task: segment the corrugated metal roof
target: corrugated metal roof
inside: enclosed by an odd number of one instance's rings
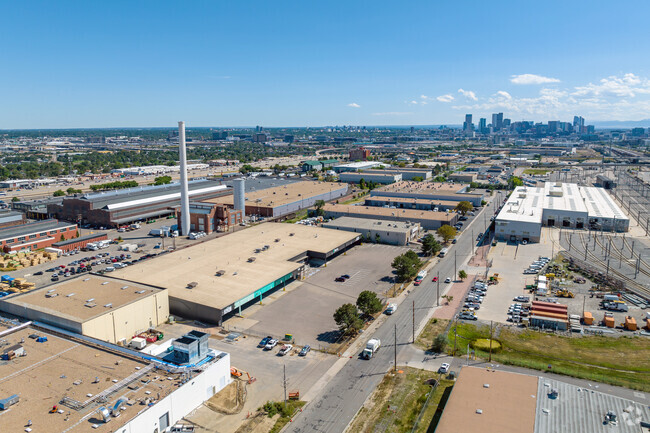
[[[619,433],[640,433],[640,421],[650,421],[650,410],[647,406],[628,400],[600,392],[545,378],[540,378],[538,384],[538,391],[534,433],[556,433],[560,432],[583,433],[596,433],[600,432]],[[617,416],[617,425],[603,425],[604,417],[608,411],[613,411]],[[548,398],[552,389],[557,389],[558,395],[557,399]]]
[[[17,237],[25,236],[36,233],[44,232],[64,227],[75,226],[71,223],[60,222],[55,219],[50,219],[48,220],[34,222],[8,227],[0,229],[0,239],[11,239]]]
[[[150,186],[143,186],[114,191],[93,193],[82,195],[80,199],[92,202],[95,209],[113,204],[117,204],[129,201],[142,199],[153,198],[163,195],[176,193],[180,193],[180,184],[177,182],[166,185]],[[190,192],[194,190],[220,185],[220,182],[212,180],[195,180],[188,182],[188,188]]]

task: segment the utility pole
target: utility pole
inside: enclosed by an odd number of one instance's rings
[[[631,255],[630,259],[634,258],[633,257],[633,252],[635,244],[635,243],[634,239],[632,242],[631,251]]]
[[[607,275],[608,277],[609,271],[610,261],[608,258],[607,263],[606,277]]]
[[[285,406],[286,408],[287,400],[287,389],[286,370],[286,363],[283,367],[283,378],[284,396],[284,400]]]
[[[440,294],[439,295],[440,283],[440,273],[438,270],[437,275],[437,280],[436,278],[437,286],[437,299],[436,297],[437,302],[437,306],[439,306]]]
[[[397,370],[397,326],[395,323],[394,332],[394,371],[396,374]]]
[[[457,321],[458,319],[456,315],[456,317],[454,327],[454,348],[453,355],[454,357],[456,352],[457,346]]]
[[[586,295],[583,295],[583,318],[585,314]]]
[[[457,252],[455,249],[454,254],[454,270],[455,268],[454,275],[454,279],[456,279],[457,271]]]
[[[472,245],[472,257],[474,254],[474,241],[471,242],[473,242]],[[472,239],[474,239],[474,232],[472,229]]]
[[[415,302],[413,299],[412,308],[412,342],[414,345],[415,341]]]

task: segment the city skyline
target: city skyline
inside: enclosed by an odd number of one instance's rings
[[[0,108],[0,129],[155,127],[172,125],[182,117],[190,125],[224,127],[243,125],[287,126],[370,125],[375,126],[461,124],[463,114],[472,112],[477,120],[494,112],[508,112],[511,120],[570,119],[577,114],[593,122],[646,120],[650,111],[650,59],[640,54],[650,41],[644,21],[650,8],[644,1],[629,1],[628,7],[609,10],[581,0],[573,4],[578,14],[557,14],[564,4],[553,0],[544,8],[528,9],[511,0],[492,5],[434,5],[420,0],[404,5],[331,3],[326,5],[249,3],[239,4],[194,3],[180,9],[172,2],[92,4],[80,5],[65,1],[54,5],[47,2],[8,4],[5,15],[13,17],[0,30],[0,42],[7,64],[0,72],[4,102]]]

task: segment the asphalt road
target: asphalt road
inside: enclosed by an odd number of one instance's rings
[[[436,286],[431,277],[440,272],[440,279],[455,276],[455,259],[460,270],[461,263],[468,259],[472,252],[472,246],[476,239],[472,237],[472,228],[476,236],[480,230],[484,230],[494,212],[494,204],[491,199],[489,204],[468,224],[456,244],[452,246],[448,255],[440,260],[430,272],[425,284],[413,289],[404,301],[401,307],[380,326],[372,336],[381,339],[382,347],[371,360],[360,359],[358,355],[349,360],[345,365],[316,398],[309,403],[286,431],[297,433],[302,432],[343,432],[368,397],[394,364],[395,344],[395,329],[397,337],[397,355],[412,342],[413,322],[412,303],[415,302],[415,322],[416,326],[427,317],[428,312],[436,305]],[[444,293],[444,283],[440,282],[440,294]],[[364,334],[361,338],[368,340],[371,336]]]

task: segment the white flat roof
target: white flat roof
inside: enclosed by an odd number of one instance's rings
[[[573,183],[545,182],[543,186],[537,187],[520,186],[515,189],[498,215],[496,220],[507,221],[532,222],[541,222],[544,211],[554,210],[565,214],[570,213],[582,214],[586,217],[593,218],[607,218],[621,220],[628,220],[628,218],[616,204],[612,198],[603,188],[591,187],[581,187]]]

